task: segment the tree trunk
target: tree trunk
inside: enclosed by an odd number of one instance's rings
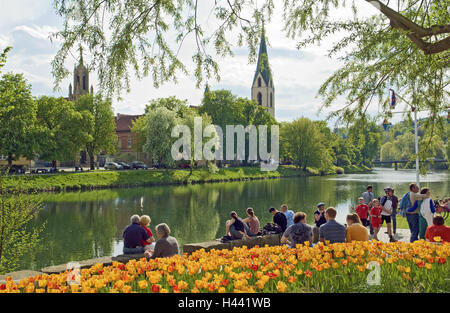
[[[95,165],[94,154],[91,152],[87,153],[89,154],[90,164],[90,169],[93,170],[95,169]]]
[[[12,156],[12,154],[8,154],[8,167],[11,168],[13,159]]]
[[[52,162],[52,169],[53,167],[56,171],[57,166],[57,162],[58,161],[54,160]]]

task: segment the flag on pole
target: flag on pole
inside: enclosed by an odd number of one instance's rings
[[[395,109],[396,103],[396,98],[394,90],[392,90],[391,101],[391,108],[394,109]]]

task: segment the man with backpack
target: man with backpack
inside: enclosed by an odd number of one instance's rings
[[[402,216],[406,216],[409,228],[411,233],[410,242],[418,240],[419,230],[419,216],[418,209],[413,210],[411,213],[407,211],[413,207],[415,202],[424,199],[428,196],[425,194],[419,194],[419,188],[416,183],[411,183],[409,187],[409,191],[403,196],[399,205],[399,209]]]
[[[392,234],[391,225],[391,219],[393,212],[392,190],[394,190],[390,187],[386,187],[384,190],[386,194],[380,198],[380,203],[382,206],[381,219],[381,223],[380,227],[386,220],[387,228],[387,232],[390,239],[390,242],[394,242],[396,241],[393,236]]]

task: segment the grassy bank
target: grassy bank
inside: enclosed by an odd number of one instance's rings
[[[214,182],[220,182],[253,179],[259,179],[289,177],[298,177],[325,174],[332,174],[341,173],[341,168],[333,168],[327,173],[321,173],[317,170],[308,168],[306,172],[291,166],[281,166],[275,171],[261,171],[259,167],[241,167],[221,169],[214,174],[206,169],[182,170],[110,171],[100,171],[76,173],[64,173],[49,175],[38,175],[10,176],[4,178],[4,186],[10,190],[18,188],[28,191],[54,191],[87,190],[107,188],[130,187],[175,184],[205,183]],[[370,169],[361,167],[360,171],[367,171]]]

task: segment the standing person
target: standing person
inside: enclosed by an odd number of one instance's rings
[[[294,213],[292,210],[288,210],[288,206],[286,204],[282,204],[280,210],[281,208],[281,212],[286,216],[287,222],[287,228],[294,224],[294,219],[293,221]]]
[[[149,236],[150,242],[146,241],[147,240],[142,240],[142,245],[144,248],[144,250],[152,249],[153,245],[151,243],[155,242],[155,240],[153,236],[153,234],[149,227],[148,227],[151,222],[151,220],[149,216],[147,215],[142,215],[140,218],[139,223],[145,230],[146,232]]]
[[[368,217],[369,207],[368,205],[364,203],[364,198],[362,197],[361,196],[358,200],[358,205],[355,209],[356,214],[357,214],[360,219],[362,225],[365,227],[369,225]]]
[[[382,207],[377,199],[372,200],[372,207],[370,210],[370,221],[372,226],[373,232],[373,237],[375,240],[379,240],[377,236],[378,234],[381,222],[381,215],[383,210]]]
[[[422,228],[420,222],[419,225],[419,235],[423,235],[419,238],[423,239],[425,235],[426,229],[428,226],[432,226],[433,224],[433,219],[434,215],[436,212],[429,188],[422,188],[421,193],[422,194],[424,194],[428,197],[422,201],[421,207],[419,213],[422,218]]]
[[[380,199],[380,203],[382,206],[381,219],[380,228],[383,224],[385,220],[386,221],[387,227],[387,232],[390,239],[390,242],[394,242],[397,241],[393,238],[391,226],[391,218],[393,210],[392,209],[393,204],[391,198],[392,192],[392,188],[390,187],[386,187],[385,189],[384,187],[385,195]]]
[[[123,249],[123,254],[136,254],[144,252],[144,248],[142,245],[142,240],[152,243],[150,237],[145,230],[139,223],[141,218],[137,215],[134,215],[130,217],[131,224],[126,227],[123,233],[124,244]]]
[[[410,241],[411,242],[418,240],[419,230],[419,216],[418,207],[419,209],[418,202],[416,205],[416,201],[424,200],[427,197],[426,194],[419,194],[419,188],[416,183],[411,183],[409,187],[409,192],[402,197],[402,201],[407,203],[401,203],[400,207],[408,206],[406,213],[407,222],[410,229],[411,234]]]
[[[164,223],[158,224],[155,228],[157,237],[158,239],[155,245],[155,249],[153,253],[146,251],[145,254],[146,256],[152,258],[150,259],[171,257],[179,254],[179,246],[177,241],[175,237],[170,236],[170,229],[168,225]]]
[[[366,188],[366,192],[363,192],[361,196],[362,196],[364,200],[364,204],[365,204],[369,207],[369,211],[371,209],[372,205],[372,201],[374,200],[373,187],[372,185],[368,185]],[[374,231],[371,223],[369,223],[370,229],[370,234],[373,235]],[[369,221],[370,219],[370,214],[369,216]]]
[[[311,242],[312,238],[312,227],[306,224],[306,213],[302,212],[297,212],[294,216],[294,224],[287,228],[283,235],[281,239],[281,243],[283,244],[287,243],[290,248],[295,248],[297,244],[304,244],[305,240]]]
[[[273,216],[273,223],[279,225],[283,233],[286,230],[287,226],[287,220],[285,215],[274,208],[273,207],[269,209],[269,214],[270,212]]]
[[[428,196],[424,200],[420,200],[416,201],[412,208],[409,209],[408,212],[418,211],[419,218],[419,222],[418,235],[419,239],[425,239],[426,230],[428,226],[432,226],[433,222],[432,223],[435,211],[434,203],[430,196],[430,192],[429,188],[422,188],[420,194]]]
[[[245,230],[244,222],[240,219],[235,211],[231,211],[230,213],[231,219],[226,222],[226,235],[232,236],[232,240],[241,239],[244,237],[248,237]]]
[[[251,236],[257,236],[259,232],[260,228],[260,223],[258,218],[254,213],[254,212],[253,208],[249,207],[247,210],[247,213],[248,217],[242,220],[245,224],[247,224],[249,228],[247,232],[248,235]]]
[[[321,202],[322,203],[317,204],[317,208],[319,208],[314,212],[315,222],[315,226],[313,229],[313,243],[317,243],[319,241],[320,227],[322,225],[326,223],[327,222],[325,216],[325,204]]]
[[[346,219],[348,227],[347,226],[346,233],[346,240],[347,242],[356,241],[368,241],[369,239],[369,234],[367,228],[362,225],[359,217],[358,214],[354,213],[352,214],[348,214]]]
[[[335,221],[337,213],[336,209],[330,206],[325,212],[325,217],[327,221],[326,223],[320,226],[319,233],[319,237],[321,242],[329,241],[330,244],[335,243],[342,243],[346,241],[346,227],[343,225]]]
[[[392,191],[390,194],[391,199],[392,203],[392,216],[391,214],[392,220],[393,230],[393,234],[395,237],[397,225],[396,220],[397,212],[399,201],[398,197],[394,194],[394,189],[392,189]]]
[[[372,201],[374,200],[373,187],[372,185],[368,185],[365,192],[363,192],[361,196],[362,196],[364,200],[364,204],[368,205],[370,209],[372,205]]]

